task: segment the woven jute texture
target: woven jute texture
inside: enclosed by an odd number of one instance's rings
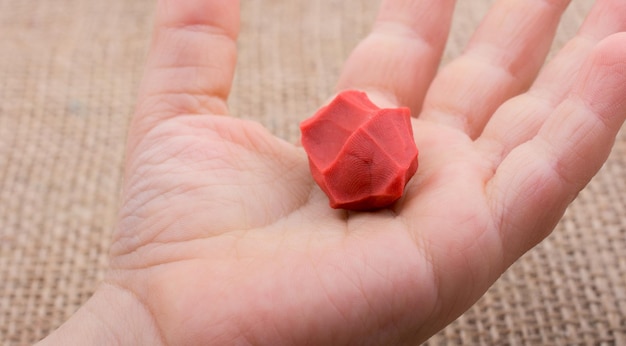
[[[29,344],[45,336],[64,321],[91,295],[106,269],[109,238],[115,222],[122,168],[125,137],[147,50],[155,4],[153,0],[19,0],[0,0],[0,342],[7,345]],[[626,136],[621,134],[606,165],[570,208],[556,230],[546,241],[516,262],[472,309],[428,342],[434,344],[519,344],[536,345],[607,344],[626,345]],[[352,48],[368,31],[378,6],[371,0],[251,0],[242,2],[242,28],[238,69],[230,102],[234,116],[260,121],[278,136],[294,142],[299,137],[297,125],[330,96],[342,64]],[[459,1],[444,63],[457,56],[493,0]],[[574,0],[564,17],[554,44],[553,52],[573,36],[594,1]]]

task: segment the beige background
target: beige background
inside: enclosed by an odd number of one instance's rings
[[[50,332],[71,315],[92,293],[106,268],[109,239],[114,223],[122,165],[124,141],[149,37],[154,5],[154,0],[0,0],[0,342],[9,345],[29,344]],[[609,161],[588,188],[582,192],[552,236],[517,262],[471,310],[431,340],[432,344],[590,344],[595,343],[626,344],[626,136],[620,135]],[[295,142],[298,137],[297,125],[330,95],[343,60],[369,27],[377,6],[373,0],[249,0],[241,2],[243,18],[239,66],[230,103],[235,116],[258,120],[279,136]],[[460,0],[444,61],[459,54],[470,33],[493,1]],[[555,42],[555,50],[574,34],[593,0],[574,0],[564,19]]]

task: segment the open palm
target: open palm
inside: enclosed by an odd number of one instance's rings
[[[470,307],[512,262],[550,233],[569,204],[603,164],[626,114],[626,33],[626,5],[620,0],[599,0],[578,34],[537,76],[567,1],[497,1],[461,57],[436,73],[449,28],[454,0],[385,0],[371,35],[364,39],[347,61],[337,88],[365,90],[379,106],[409,106],[414,114],[413,129],[420,154],[420,166],[401,199],[389,209],[362,213],[330,209],[327,198],[313,182],[303,149],[278,139],[256,123],[227,117],[226,100],[233,77],[239,8],[235,1],[199,0],[160,0],[155,35],[129,140],[125,186],[119,224],[111,251],[111,270],[105,286],[132,296],[142,308],[156,339],[168,344],[396,344],[422,342]]]

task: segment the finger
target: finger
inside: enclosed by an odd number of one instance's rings
[[[532,82],[543,63],[552,41],[561,15],[568,5],[569,0],[503,0],[496,3],[472,38],[465,52],[441,71],[434,81],[425,100],[422,118],[445,124],[461,130],[476,138],[482,131],[486,122],[493,113],[504,101],[525,90]]]
[[[620,33],[603,40],[593,51],[587,60],[568,97],[559,105],[542,126],[536,137],[514,149],[502,163],[487,187],[487,193],[493,202],[492,206],[494,215],[499,222],[505,252],[515,259],[550,233],[559,220],[567,206],[597,172],[605,161],[626,115],[626,33]]]
[[[164,120],[182,114],[227,114],[226,100],[230,90],[236,61],[236,39],[239,28],[239,1],[199,0],[160,0],[157,7],[155,27],[145,73],[141,84],[135,120],[135,125],[142,128],[151,127]]]
[[[372,31],[355,49],[345,64],[337,86],[338,91],[353,89],[367,91],[374,102],[380,106],[400,105],[409,107],[413,114],[418,114],[426,91],[436,72],[447,38],[455,2],[454,0],[384,0]]]
[[[498,166],[502,160],[514,147],[534,137],[545,120],[564,99],[571,90],[585,60],[598,42],[611,35],[619,32],[626,31],[626,3],[622,0],[600,0],[595,4],[578,33],[555,57],[542,71],[529,91],[506,102],[496,111],[476,143],[492,158],[494,167]]]

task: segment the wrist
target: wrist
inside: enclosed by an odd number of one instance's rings
[[[152,316],[143,304],[130,292],[110,284],[102,284],[90,299],[74,313],[72,317],[51,334],[37,344],[42,346],[55,345],[131,345],[137,344],[154,345],[160,345],[162,342]]]

